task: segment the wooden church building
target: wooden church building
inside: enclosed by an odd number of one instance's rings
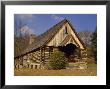
[[[14,62],[15,68],[29,68],[40,69],[44,68],[43,63],[49,60],[50,55],[55,51],[61,51],[65,53],[65,57],[72,59],[71,58],[75,59],[74,58],[76,57],[81,59],[85,54],[86,56],[86,48],[84,44],[78,36],[75,30],[70,22],[66,19],[62,20],[62,21],[55,25],[45,32],[37,37],[35,41],[31,44],[21,53],[14,56]]]

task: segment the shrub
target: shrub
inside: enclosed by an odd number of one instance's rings
[[[65,69],[68,63],[68,61],[66,57],[65,57],[63,52],[57,51],[59,52],[55,52],[51,55],[50,59],[49,64],[50,65],[52,69],[57,70],[61,69]]]

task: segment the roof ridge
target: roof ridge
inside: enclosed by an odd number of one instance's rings
[[[60,24],[60,23],[68,21],[67,22],[69,21],[66,19],[64,19],[60,21],[56,24],[51,27],[45,32],[39,35],[39,36],[44,34],[49,31],[53,28]]]

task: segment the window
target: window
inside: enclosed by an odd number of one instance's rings
[[[37,69],[37,65],[35,65],[35,69]]]
[[[67,27],[65,27],[65,34],[68,34],[67,29]]]

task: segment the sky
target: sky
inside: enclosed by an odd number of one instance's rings
[[[62,20],[66,18],[66,19],[70,21],[74,28],[75,28],[76,32],[85,31],[91,31],[93,32],[97,26],[97,15],[95,14],[15,14],[14,17],[14,29],[17,28],[19,29],[19,25],[16,24],[20,22],[23,24],[24,27],[24,25],[29,28],[30,31],[31,29],[31,32],[37,35],[40,35],[41,34],[50,28],[54,25],[61,21]]]

